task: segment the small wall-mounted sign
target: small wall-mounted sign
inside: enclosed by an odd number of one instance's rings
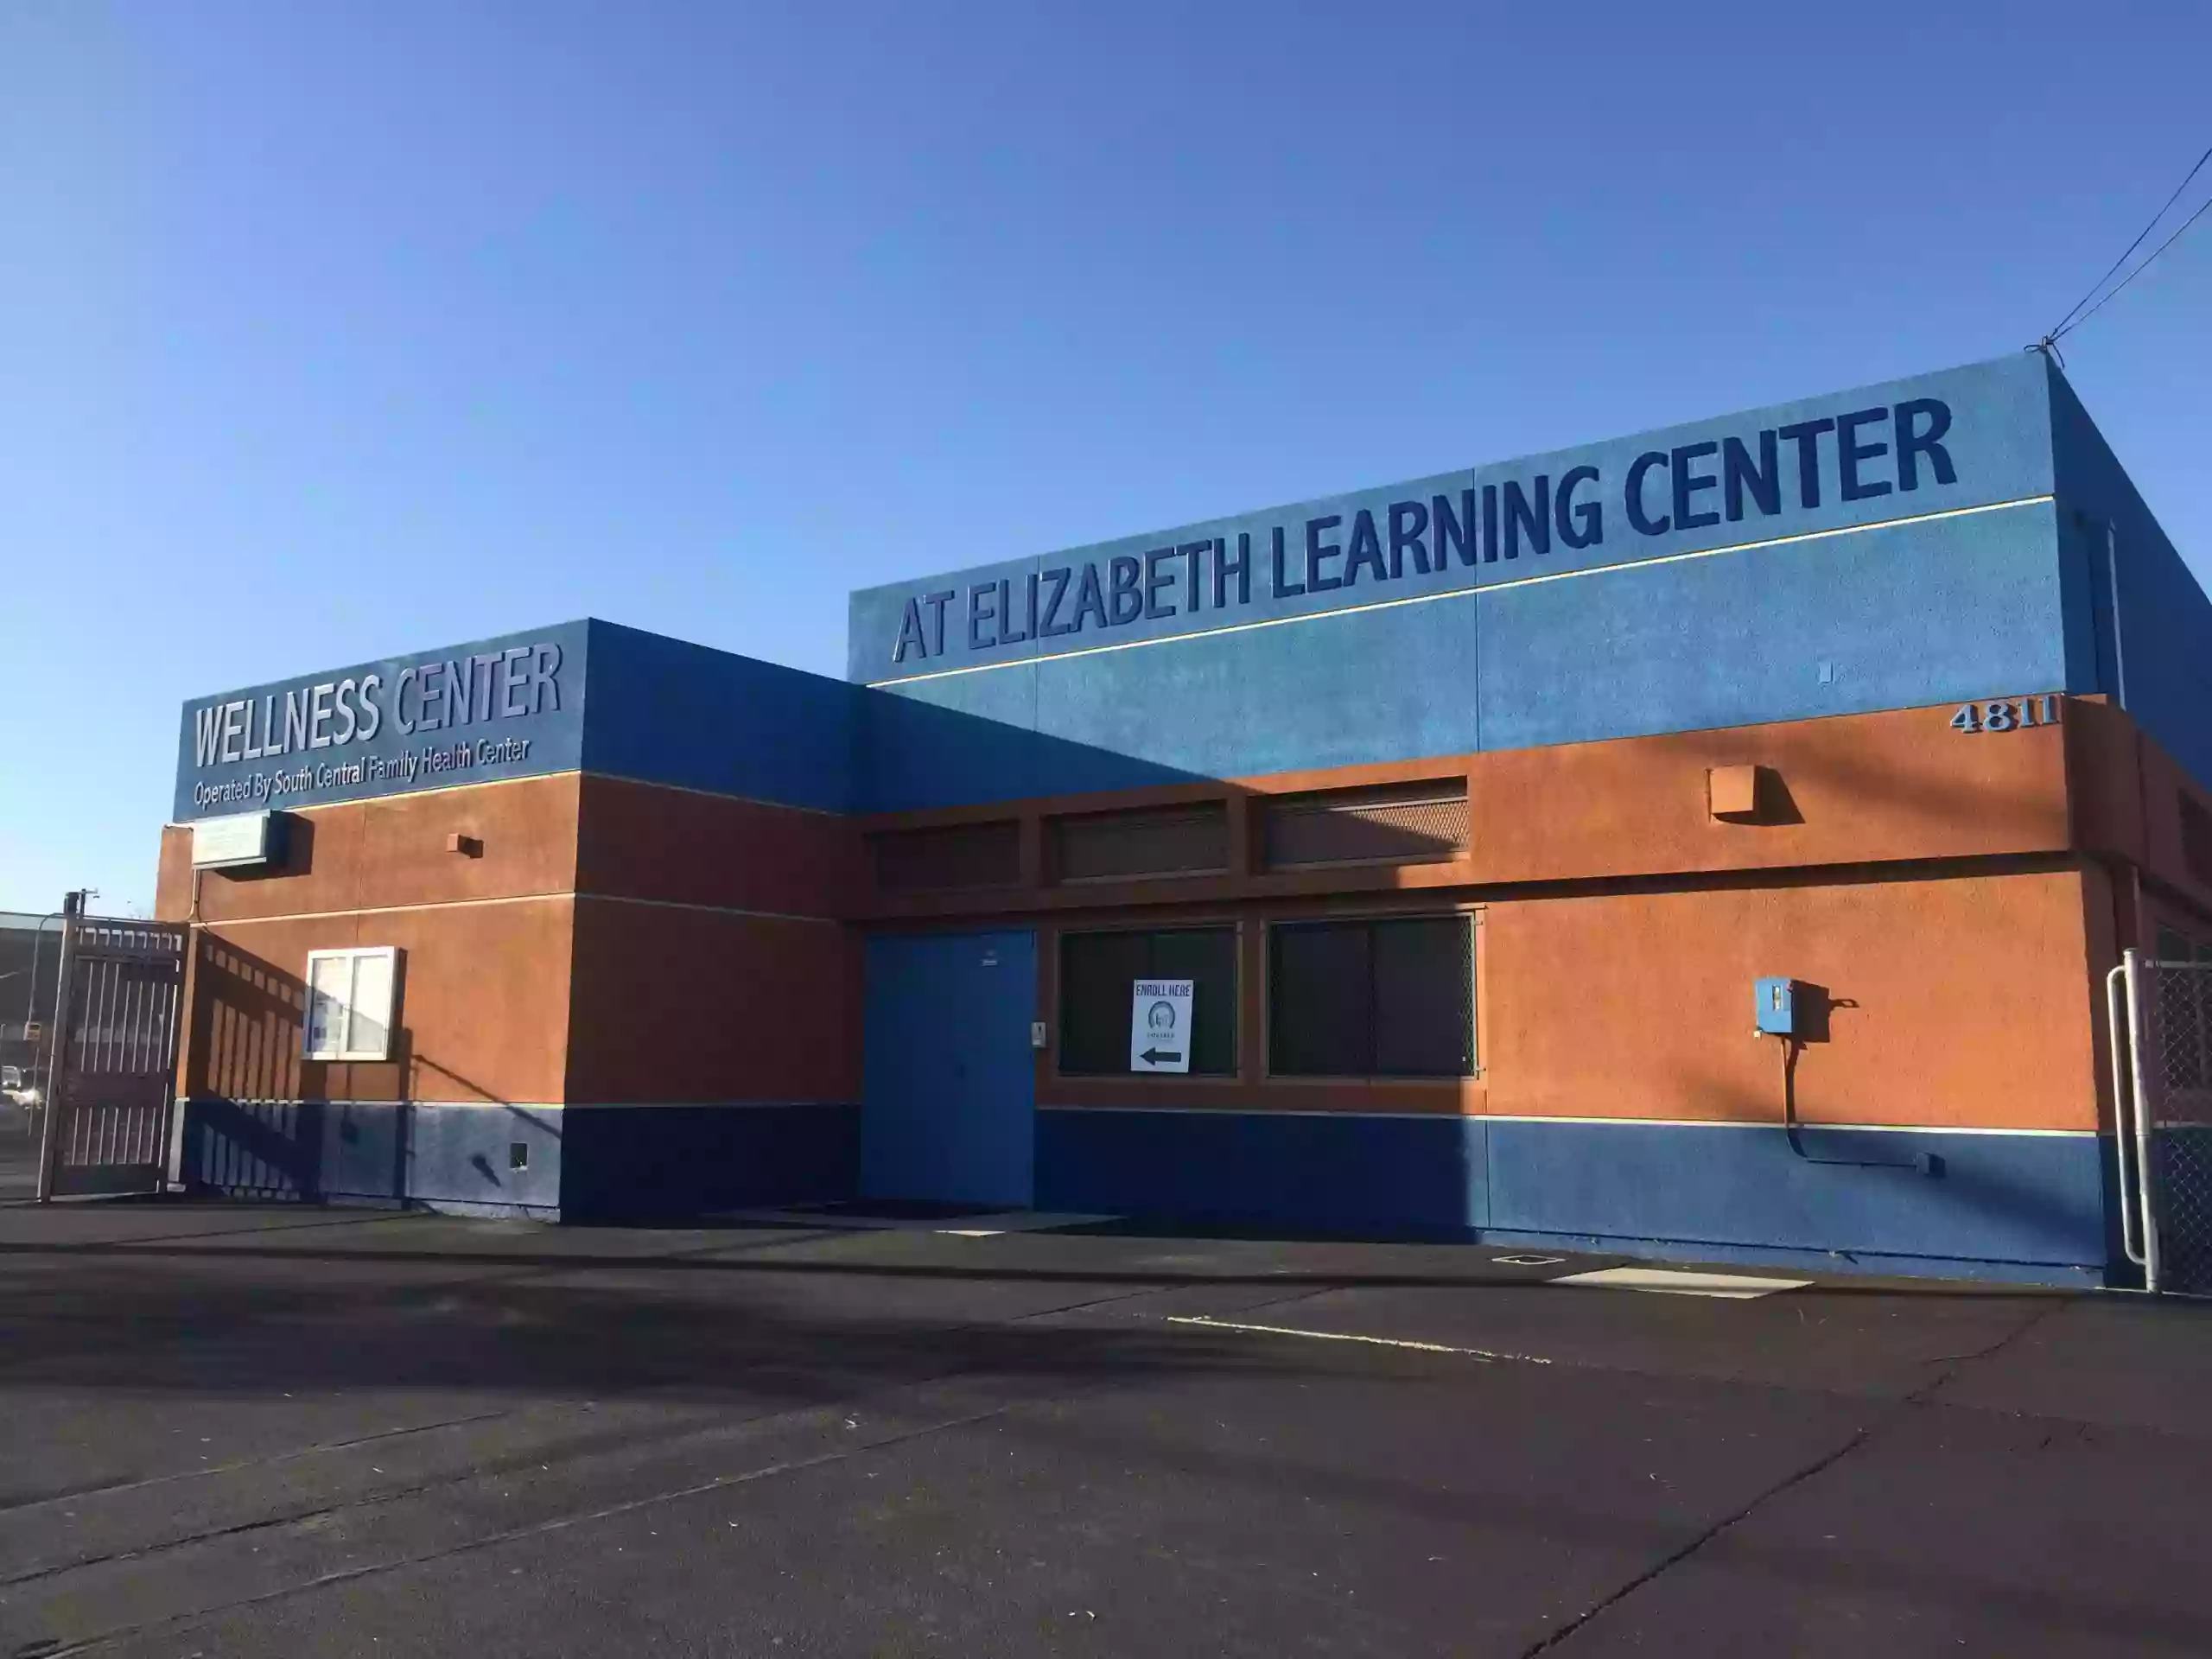
[[[1953,728],[1967,734],[1996,734],[2059,723],[2059,699],[2053,694],[2025,698],[1961,704],[1948,722]]]
[[[1189,979],[1135,980],[1133,988],[1129,1065],[1133,1072],[1188,1072],[1190,1067],[1191,1014],[1194,982]]]
[[[280,860],[283,855],[282,814],[266,810],[198,820],[192,826],[192,866],[195,870],[245,868],[261,866]]]

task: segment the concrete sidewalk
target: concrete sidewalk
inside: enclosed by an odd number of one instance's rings
[[[804,1217],[692,1230],[586,1230],[331,1211],[151,1203],[0,1210],[0,1655],[806,1653],[1078,1654],[2204,1654],[2212,1645],[2198,1520],[2212,1476],[2212,1324],[2202,1309],[2106,1296],[1845,1280],[1726,1299],[1560,1282],[1613,1262],[1459,1247],[1168,1238]]]

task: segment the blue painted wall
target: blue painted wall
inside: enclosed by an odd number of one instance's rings
[[[862,786],[868,807],[892,810],[1709,728],[2075,688],[2097,674],[2093,622],[2075,613],[2083,572],[2052,507],[2051,381],[2041,358],[2021,357],[1414,484],[854,595],[850,671],[881,683],[862,710]],[[1793,443],[1777,445],[1778,512],[1766,515],[1746,485],[1731,519],[1725,481],[1689,499],[1717,524],[1645,537],[1625,526],[1625,499],[1606,495],[1604,544],[1504,557],[1313,595],[1270,593],[1271,569],[1255,569],[1252,602],[1038,643],[969,650],[963,620],[942,654],[888,664],[916,592],[970,594],[1033,571],[1245,534],[1271,546],[1271,524],[1290,524],[1285,546],[1303,548],[1309,518],[1388,518],[1389,503],[1590,467],[1615,491],[1640,456],[1652,456],[1644,512],[1675,518],[1675,456],[1698,479],[1732,438],[1756,458],[1761,435],[1879,409],[1859,439],[1895,438],[1902,408],[1946,409],[1948,484],[1920,453],[1910,493],[1891,454],[1857,467],[1860,499],[1847,501],[1832,430],[1814,435],[1820,505],[1805,507]],[[1188,562],[1156,562],[1162,603],[1187,590]]]
[[[2053,366],[2048,372],[2054,434],[2056,490],[2069,549],[2069,632],[2079,675],[2095,674],[2094,690],[2123,698],[2129,712],[2199,783],[2212,788],[2212,603],[2169,540],[2062,374]],[[2107,549],[2106,526],[2114,533]]]
[[[2040,360],[2019,356],[1455,473],[858,591],[850,601],[848,677],[865,683],[1325,612],[1546,574],[1586,569],[2047,494],[2052,487],[2048,391]],[[1070,570],[1061,626],[1074,615],[1084,567],[1096,571],[1109,614],[1053,638],[1040,638],[1051,618],[1020,643],[997,644],[998,582],[1007,582],[1018,632],[1029,633],[1027,596],[1030,575]],[[1434,502],[1443,497],[1459,522],[1461,491],[1474,490],[1481,524],[1484,489],[1497,491],[1498,538],[1470,564],[1456,550],[1440,560]],[[1390,573],[1390,508],[1396,503],[1429,521],[1423,575],[1409,546]],[[1755,467],[1766,461],[1763,434],[1774,435],[1770,499],[1746,485],[1732,493],[1726,479],[1731,439]],[[1215,539],[1232,560],[1243,537],[1251,546],[1248,598],[1241,580],[1224,579],[1217,605]],[[1535,526],[1508,512],[1510,485],[1533,507],[1540,475],[1555,509]],[[1897,430],[1905,406],[1916,407],[1908,431],[1917,441],[1942,428],[1942,462],[1919,442],[1901,465]],[[1363,512],[1377,529],[1381,565],[1357,562],[1353,552]],[[1580,470],[1585,477],[1568,494],[1574,508],[1595,505],[1597,519],[1557,511],[1558,489]],[[1129,579],[1119,621],[1110,614],[1115,559]],[[1834,423],[1853,419],[1853,460],[1847,467]],[[1279,529],[1285,542],[1283,582],[1276,583],[1272,548]],[[1632,523],[1630,478],[1647,525]],[[1810,492],[1800,470],[1801,456],[1813,461]],[[1040,612],[1052,609],[1047,582],[1040,585]]]
[[[1501,1120],[1491,1124],[1490,1227],[1501,1231],[1669,1240],[1916,1258],[2101,1268],[2107,1261],[2102,1157],[2095,1137],[1904,1131],[1801,1131],[1802,1157],[1780,1128]],[[1921,1152],[1940,1158],[1942,1174],[1933,1178],[1905,1166]]]
[[[1487,588],[1425,602],[1145,647],[1062,658],[880,689],[865,713],[870,804],[890,810],[1634,735],[1992,697],[2066,684],[2069,669],[2056,520],[2048,502],[1573,578]]]
[[[363,798],[575,769],[582,753],[588,651],[588,624],[574,622],[320,672],[188,701],[181,712],[173,821]]]
[[[844,812],[856,806],[857,691],[842,682],[594,620],[588,624],[593,683],[581,758],[589,771],[790,805]]]
[[[846,683],[592,620],[295,677],[285,682],[191,700],[181,713],[175,808],[177,820],[276,807],[316,804],[588,767],[595,772],[803,807],[843,812],[856,806],[860,690]],[[262,747],[266,731],[285,741],[287,699],[303,710],[319,686],[325,717],[313,735],[347,741],[200,765],[211,741],[235,753]],[[423,727],[422,675],[442,689],[450,666],[476,683],[467,701],[431,698],[436,728]],[[545,669],[551,684],[505,683],[498,667],[480,674],[472,659],[518,652],[519,672]],[[530,712],[504,714],[506,699]],[[302,766],[317,774],[302,783],[296,776]],[[346,714],[333,711],[342,686]]]
[[[188,703],[179,726],[178,818],[575,768],[833,811],[898,810],[1849,713],[2056,689],[2116,692],[2124,676],[2133,712],[2202,779],[2212,775],[2212,608],[2055,368],[2024,353],[1986,364],[1452,474],[857,593],[850,600],[849,676],[862,688],[592,620],[314,676]],[[557,693],[518,692],[531,711],[402,734],[401,677],[512,651],[532,666],[558,662]],[[286,696],[375,680],[375,738],[204,765],[212,733],[233,751],[284,737]],[[988,607],[1025,604],[1033,575],[1098,571],[1104,605],[1135,612],[1128,622],[998,645]],[[1580,474],[1572,505],[1505,544],[1513,493],[1552,492]],[[428,755],[501,739],[527,739],[528,753],[430,766]],[[1474,499],[1469,563],[1439,541],[1437,501],[1462,518]],[[1250,540],[1249,578],[1217,581],[1216,551]],[[372,775],[278,785],[287,772],[356,762]],[[2116,639],[2103,525],[2118,530],[2120,632]],[[1637,510],[1669,528],[1647,535],[1630,524],[1628,480],[1643,463]],[[1859,461],[1846,468],[1837,430],[1854,419]],[[1377,528],[1373,557],[1356,560],[1362,514]],[[923,617],[927,649],[891,659]],[[1272,546],[1283,531],[1283,591],[1277,591]],[[1760,471],[1730,486],[1731,454]],[[1921,440],[1903,466],[1900,434]],[[947,594],[941,614],[914,601]]]
[[[1403,1116],[1082,1109],[1040,1111],[1037,1118],[1037,1202],[1046,1210],[1276,1224],[1319,1230],[1460,1237],[1487,1224],[1486,1120],[1452,1116]]]
[[[415,1206],[465,1213],[509,1213],[573,1222],[665,1222],[748,1207],[850,1198],[856,1189],[860,1113],[855,1104],[490,1107],[412,1103],[251,1102],[201,1096],[187,1102],[183,1176],[192,1186],[245,1196]],[[511,1167],[513,1144],[528,1147],[525,1169]]]
[[[859,1109],[849,1103],[728,1105],[573,1106],[567,1108],[561,1190],[562,1219],[571,1223],[665,1221],[732,1211],[849,1198],[856,1191]]]
[[[2008,1277],[2100,1280],[2107,1260],[2105,1152],[2096,1137],[1955,1134],[1939,1131],[1803,1131],[1802,1157],[1780,1128],[1326,1115],[1061,1109],[1039,1114],[1038,1203],[1043,1208],[1303,1228],[1528,1240],[1630,1254],[1730,1255],[1768,1261],[1834,1255],[1839,1264],[1905,1272],[1934,1266]],[[1910,1167],[1921,1153],[1941,1160],[1939,1177]]]
[[[498,1107],[406,1103],[257,1102],[198,1096],[185,1103],[184,1179],[194,1186],[250,1196],[419,1205],[463,1211],[503,1211],[555,1219],[560,1213],[563,1173],[563,1109],[557,1106]],[[512,1169],[510,1148],[518,1142],[527,1147],[527,1167]]]

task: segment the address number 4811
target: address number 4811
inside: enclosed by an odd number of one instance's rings
[[[1948,723],[1953,728],[1965,734],[1998,733],[2054,724],[2058,722],[2058,705],[2056,696],[2049,695],[2030,698],[1961,704]]]

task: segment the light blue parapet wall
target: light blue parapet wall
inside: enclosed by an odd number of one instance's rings
[[[850,675],[879,689],[863,713],[861,774],[870,807],[891,810],[1661,733],[2103,685],[2093,620],[2067,620],[2088,596],[2084,565],[2064,557],[2053,492],[2052,372],[2040,357],[2022,356],[1542,456],[857,594],[851,602]]]
[[[582,752],[589,624],[572,622],[438,650],[390,658],[189,700],[181,711],[174,821],[358,799],[575,769]]]
[[[2043,359],[2022,356],[1494,465],[863,590],[851,599],[848,677],[870,684],[1364,606],[2046,496],[2053,487],[2049,391]]]
[[[578,769],[832,812],[855,806],[861,688],[835,680],[600,621],[584,620],[308,674],[259,686],[193,698],[181,711],[174,821],[374,798]]]
[[[869,807],[894,810],[1716,728],[2062,690],[2115,694],[2201,779],[2212,779],[2212,608],[2061,378],[2040,355],[1996,361],[1552,454],[861,592],[852,597],[849,673],[878,691],[862,709],[861,779]]]
[[[2055,368],[2028,354],[1600,444],[860,592],[851,597],[849,680],[832,680],[598,621],[578,621],[193,699],[180,715],[176,820],[360,798],[579,769],[828,811],[895,810],[1720,727],[2059,690],[2114,694],[2201,780],[2212,781],[2212,607]]]

